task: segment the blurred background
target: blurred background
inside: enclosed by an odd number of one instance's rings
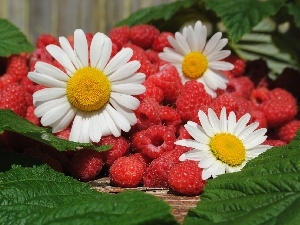
[[[173,2],[177,0],[0,0],[0,18],[6,18],[20,29],[26,36],[30,42],[34,44],[38,36],[44,33],[49,33],[56,37],[61,36],[67,36],[73,33],[76,28],[81,28],[86,32],[90,32],[94,33],[99,31],[107,34],[115,25],[119,21],[126,18],[132,13],[142,8]]]

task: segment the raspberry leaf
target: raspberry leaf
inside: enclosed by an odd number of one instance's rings
[[[241,225],[246,224],[256,225],[269,224],[298,224],[300,221],[299,207],[300,201],[300,158],[299,150],[300,144],[300,131],[297,136],[290,144],[285,146],[272,148],[251,161],[239,172],[219,176],[213,180],[209,180],[200,201],[195,209],[190,210],[185,221],[184,225],[197,224],[228,224],[232,225],[237,224]]]
[[[95,146],[92,144],[86,144],[73,142],[56,137],[52,134],[50,129],[37,126],[34,125],[25,119],[20,117],[14,113],[10,110],[0,110],[0,134],[5,131],[10,131],[22,135],[31,139],[36,140],[47,145],[51,146],[60,151],[71,150],[75,150],[83,147],[93,149],[99,151],[105,151],[110,149],[110,146],[106,145],[99,146]]]
[[[121,224],[125,225],[134,224],[161,224],[172,225],[177,224],[170,212],[170,206],[155,197],[139,191],[126,191],[122,193],[113,195],[106,193],[101,193],[91,189],[88,184],[77,181],[72,178],[56,172],[44,164],[43,166],[26,167],[15,166],[10,170],[0,174],[0,200],[1,204],[0,209],[0,224],[58,224],[62,225],[67,224],[87,224],[91,225],[96,224]]]
[[[243,35],[249,32],[263,19],[270,16],[275,15],[280,8],[285,4],[285,0],[260,1],[254,0],[205,0],[205,4],[208,9],[212,10],[219,16],[226,27],[230,38],[234,43],[241,39]]]
[[[0,56],[8,56],[12,54],[18,54],[22,52],[31,52],[34,50],[34,46],[30,43],[29,42],[25,36],[17,27],[7,20],[5,19],[0,19]]]
[[[162,30],[176,31],[179,30],[180,26],[189,19],[197,19],[199,16],[199,12],[195,9],[194,11],[193,9],[198,0],[186,0],[184,1],[177,1],[167,4],[163,4],[156,6],[144,8],[139,10],[132,14],[127,18],[119,22],[116,26],[128,25],[129,26],[146,23],[150,23],[154,25],[158,28]],[[164,21],[170,21],[165,24]]]
[[[297,2],[289,2],[287,5],[288,10],[289,14],[293,15],[294,17],[295,24],[296,24],[299,29],[300,27],[300,3],[299,1]]]

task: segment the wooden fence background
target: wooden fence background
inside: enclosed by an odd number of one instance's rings
[[[163,4],[172,2],[177,0],[0,0],[0,18],[5,18],[21,29],[31,43],[35,43],[37,37],[43,33],[49,33],[57,37],[60,36],[67,36],[73,33],[75,29],[80,28],[86,32],[90,32],[94,33],[99,31],[107,34],[112,27],[121,20],[128,17],[131,13],[136,11],[141,8]]]

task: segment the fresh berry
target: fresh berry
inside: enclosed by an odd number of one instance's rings
[[[160,58],[158,56],[159,53],[155,51],[151,50],[147,50],[149,51],[146,51],[146,55],[148,59],[149,59],[152,64],[158,63],[160,60]]]
[[[265,145],[269,145],[275,147],[279,146],[283,146],[287,144],[287,143],[281,140],[277,139],[268,139],[266,140],[261,144]]]
[[[231,55],[224,60],[234,65],[234,69],[233,69],[229,71],[224,71],[224,72],[229,78],[238,77],[242,76],[244,74],[246,66],[246,61],[234,55]]]
[[[225,90],[224,89],[223,93],[229,93],[234,94],[237,96],[244,97],[242,98],[248,99],[250,98],[250,94],[251,94],[254,88],[254,84],[253,83],[249,78],[245,76],[243,76],[239,77],[230,79]]]
[[[161,157],[154,159],[147,168],[143,179],[144,186],[149,187],[163,188],[167,188],[169,187],[168,178],[169,172],[172,167],[176,164],[180,162],[179,159],[180,155],[184,153],[180,150],[174,150],[167,152],[163,153]]]
[[[161,103],[164,98],[163,93],[163,91],[158,87],[152,83],[147,80],[146,79],[143,83],[144,87],[145,85],[146,91],[142,94],[138,95],[137,97],[140,101],[144,100],[148,98],[152,98],[156,100],[159,103]]]
[[[257,88],[253,90],[252,91],[250,95],[250,100],[253,104],[254,106],[259,107],[263,101],[264,102],[267,98],[268,94],[270,90],[265,87],[260,87],[262,88]]]
[[[44,34],[40,35],[37,39],[36,44],[36,48],[44,48],[48,45],[50,44],[59,45],[57,38],[53,36],[50,34]]]
[[[99,144],[102,145],[108,145],[112,146],[109,150],[102,152],[102,157],[104,162],[107,166],[111,166],[115,160],[119,158],[128,154],[129,150],[129,141],[127,140],[122,136],[118,137],[114,137],[113,135],[109,135],[107,136],[103,136],[100,141]]]
[[[175,139],[176,141],[175,133],[174,129],[161,125],[153,125],[147,129],[135,133],[132,139],[132,141],[133,149],[137,152],[141,152],[151,158],[157,158],[159,157],[165,152],[173,150]]]
[[[265,115],[262,111],[253,109],[253,110],[250,111],[251,118],[249,122],[250,123],[258,122],[259,123],[259,127],[258,125],[257,129],[262,128],[267,128],[267,121]]]
[[[162,52],[165,47],[171,47],[170,43],[169,43],[168,39],[169,35],[170,37],[174,37],[174,34],[170,32],[161,32],[154,41],[152,45],[152,49],[155,51],[160,52]]]
[[[25,98],[24,94],[25,90],[19,85],[16,83],[12,83],[0,90],[0,109],[10,109],[17,114],[22,117],[26,114],[26,111],[27,107]]]
[[[7,73],[4,73],[0,78],[0,89],[2,89],[12,83],[18,82],[17,81],[17,77],[15,75]]]
[[[71,158],[68,169],[71,175],[77,179],[84,181],[88,181],[94,179],[100,172],[103,166],[103,159],[102,161],[101,153],[94,150],[86,149],[81,149],[83,150],[78,150],[72,158]]]
[[[67,128],[59,132],[55,133],[55,136],[60,138],[62,139],[69,140],[69,137],[71,132],[71,128],[69,127],[67,127]]]
[[[181,119],[179,113],[174,109],[169,106],[160,106],[160,111],[159,109],[160,114],[160,118],[162,125],[168,126],[175,129],[181,124]]]
[[[248,100],[230,93],[226,93],[222,95],[221,95],[214,99],[212,103],[211,102],[211,107],[217,115],[218,116],[219,116],[223,107],[227,108],[226,109],[227,115],[232,111],[236,114],[237,120],[245,114],[250,112],[250,108]]]
[[[130,29],[130,40],[132,43],[137,45],[145,49],[147,49],[151,48],[152,44],[157,37],[158,37],[160,33],[158,29],[155,27],[151,25],[145,24],[140,24],[138,25],[132,26]]]
[[[34,106],[30,106],[27,108],[26,115],[23,117],[35,125],[38,126],[40,125],[40,119],[37,117],[36,116],[34,112],[35,108]]]
[[[147,78],[149,82],[153,83],[163,91],[164,96],[164,100],[168,103],[175,103],[176,100],[180,89],[183,85],[181,79],[175,66],[174,66],[170,64],[163,67],[163,69],[152,75]]]
[[[35,70],[34,66],[35,67],[36,62],[40,61],[45,62],[49,64],[53,64],[53,59],[51,55],[47,51],[45,48],[36,48],[31,54],[29,58],[29,71],[33,71]]]
[[[300,127],[300,120],[296,119],[295,119],[288,122],[279,128],[277,134],[280,139],[281,140],[287,143],[289,143],[296,135],[296,134]]]
[[[183,161],[173,166],[170,170],[168,177],[168,181],[171,189],[177,193],[188,196],[193,196],[198,195],[202,192],[204,187],[206,183],[205,180],[202,180],[202,169],[198,167],[198,163],[194,161]]]
[[[34,90],[34,83],[26,76],[24,77],[23,77],[19,83],[26,91],[27,92],[31,94],[33,94]]]
[[[119,26],[121,27],[116,27],[111,30],[108,35],[112,42],[117,45],[117,46],[119,50],[129,41],[130,29],[128,26]]]
[[[27,60],[26,58],[19,55],[14,55],[10,57],[9,58],[6,73],[12,74],[12,75],[16,76],[16,77],[18,81],[22,79],[22,78],[27,76],[28,72]]]
[[[178,96],[176,100],[176,109],[177,111],[180,115],[183,122],[188,122],[186,121],[193,120],[198,114],[199,108],[204,105],[210,105],[212,101],[212,97],[205,91],[203,84],[193,80],[191,81],[187,81],[182,87],[179,92]]]
[[[142,160],[137,157],[127,156],[123,156],[114,161],[112,165],[109,170],[109,175],[111,184],[115,186],[127,188],[132,188],[136,187],[141,183],[145,169],[146,169],[146,164]]]
[[[275,88],[269,92],[267,98],[260,104],[259,109],[263,111],[267,120],[267,123],[269,128],[274,127],[278,127],[291,120],[292,120],[297,113],[298,109],[297,108],[297,102],[294,96],[293,96],[287,91],[283,89],[279,88]]]
[[[161,124],[160,115],[160,111],[159,113],[160,107],[160,106],[158,102],[152,98],[147,98],[140,102],[140,103],[139,107],[134,111],[137,118],[137,124],[136,124],[139,129],[146,129],[151,126],[153,125],[157,125]]]

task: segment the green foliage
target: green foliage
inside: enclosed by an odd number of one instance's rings
[[[300,3],[299,1],[297,2],[290,2],[287,4],[288,12],[292,15],[294,16],[294,20],[296,25],[297,25],[298,28],[300,28]]]
[[[120,26],[125,25],[132,26],[134,25],[147,23],[155,25],[158,28],[162,30],[177,31],[186,19],[187,15],[189,19],[194,17],[198,18],[198,13],[193,9],[198,0],[182,0],[180,1],[176,1],[168,4],[164,4],[152,7],[141,9],[134,13],[133,13],[127,18],[119,22],[116,26]],[[169,21],[172,20],[172,24],[170,23],[165,24],[165,21]]]
[[[116,224],[129,225],[146,224],[150,225],[157,224],[173,225],[177,223],[170,212],[170,206],[153,196],[139,191],[126,191],[122,193],[113,195],[105,193],[100,193],[90,188],[88,184],[82,183],[55,171],[44,165],[31,168],[27,168],[16,166],[9,171],[0,174],[0,224],[12,224],[17,225],[26,224],[30,225],[35,224],[58,224],[62,225],[67,224],[90,224],[88,225],[99,224],[107,225]]]
[[[29,42],[28,41],[24,34],[15,26],[7,20],[5,19],[1,19],[0,17],[0,56],[8,56],[12,54],[18,54],[22,52],[30,52],[34,50],[34,46]]]
[[[300,202],[300,156],[299,152],[300,146],[300,133],[289,145],[281,147],[275,147],[267,151],[251,161],[240,172],[222,175],[208,182],[200,201],[195,209],[190,210],[185,221],[184,225],[201,224],[228,224],[232,225],[236,224],[241,225],[283,224],[288,225],[300,224],[300,216],[299,212]]]
[[[45,144],[51,146],[60,151],[75,150],[83,147],[93,149],[99,151],[104,151],[110,149],[110,146],[105,145],[101,146],[95,146],[91,144],[86,144],[73,142],[58,138],[52,134],[50,129],[36,126],[25,119],[20,117],[14,113],[10,110],[0,110],[0,133],[7,131],[11,131],[22,135],[32,139],[36,140]]]
[[[221,19],[224,24],[225,25],[230,38],[233,42],[237,42],[245,34],[249,32],[263,19],[270,16],[274,15],[284,4],[285,0],[260,1],[256,0],[225,0],[227,1],[219,0],[207,0],[205,1],[207,9],[213,10]]]

